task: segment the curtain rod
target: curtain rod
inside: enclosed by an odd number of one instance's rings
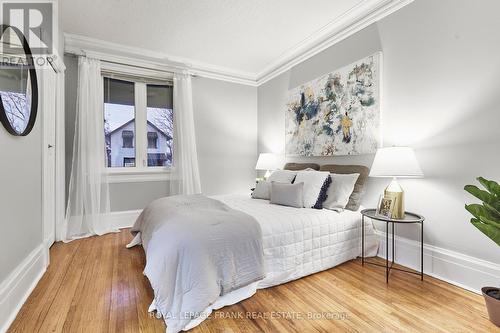
[[[189,75],[194,78],[198,77],[198,75],[191,73],[188,69],[171,70],[152,68],[144,66],[140,66],[128,63],[103,59],[97,56],[95,58],[99,59],[100,61],[105,62],[112,64],[127,66],[143,69],[151,70],[173,74],[181,74],[184,70]],[[80,57],[91,57],[93,52],[88,52],[82,49],[77,51],[75,50],[65,51],[63,55],[77,58]],[[164,65],[159,62],[158,65]],[[165,64],[168,67],[172,67],[170,66]]]

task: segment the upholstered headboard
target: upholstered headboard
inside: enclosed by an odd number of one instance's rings
[[[361,202],[361,199],[364,193],[364,186],[369,174],[370,169],[368,167],[360,165],[343,165],[329,164],[321,166],[320,171],[328,171],[332,173],[341,174],[346,174],[359,173],[360,175],[357,180],[355,185],[354,190],[349,199],[346,209],[357,211],[358,210]]]
[[[319,169],[320,171],[320,167],[318,164],[312,163],[286,163],[284,167],[284,170],[288,170],[295,171],[304,170],[308,168],[310,168],[318,171]]]

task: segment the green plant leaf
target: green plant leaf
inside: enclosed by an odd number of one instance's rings
[[[479,219],[484,208],[482,205],[478,204],[468,204],[470,205],[465,205],[465,209],[471,213],[475,218]]]
[[[483,206],[479,204],[471,204],[465,206],[466,210],[470,212],[474,217],[484,223],[500,229],[500,218],[498,218],[493,215]]]
[[[497,199],[494,195],[486,191],[479,189],[477,186],[473,185],[465,185],[464,190],[468,192],[474,196],[482,201],[492,205],[493,206],[494,206]]]
[[[497,218],[500,219],[500,210],[499,210],[487,203],[483,203],[484,206],[490,213],[491,214]]]
[[[499,230],[500,230],[500,223],[496,221],[489,219],[485,217],[480,217],[480,221],[486,224],[496,228]]]
[[[470,220],[472,224],[483,233],[492,240],[499,246],[500,246],[500,229],[494,227],[490,225],[485,224],[478,220],[474,218]]]
[[[497,220],[496,216],[495,216],[489,212],[489,210],[482,205],[480,204],[471,204],[469,205],[465,205],[466,210],[470,212],[473,216],[479,219],[482,217],[484,217],[490,220],[496,221]],[[499,224],[500,223],[500,219],[498,219]]]
[[[486,179],[482,177],[478,177],[477,180],[492,194],[496,195],[498,199],[499,197],[500,199],[500,186],[497,182],[489,180]]]

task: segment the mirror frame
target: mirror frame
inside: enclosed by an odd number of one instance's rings
[[[6,30],[10,28],[14,31],[23,45],[24,52],[28,64],[31,86],[31,95],[30,115],[27,126],[21,134],[15,131],[6,115],[3,103],[0,95],[0,121],[9,133],[15,136],[27,136],[32,130],[36,121],[38,105],[38,87],[36,71],[31,50],[27,40],[23,33],[17,27],[2,24],[0,27],[0,40]]]

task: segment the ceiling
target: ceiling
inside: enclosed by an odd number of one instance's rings
[[[341,20],[350,9],[368,0],[222,0],[65,0],[61,2],[63,32],[157,52],[189,62],[195,62],[255,76],[263,71],[292,50],[335,21]]]

